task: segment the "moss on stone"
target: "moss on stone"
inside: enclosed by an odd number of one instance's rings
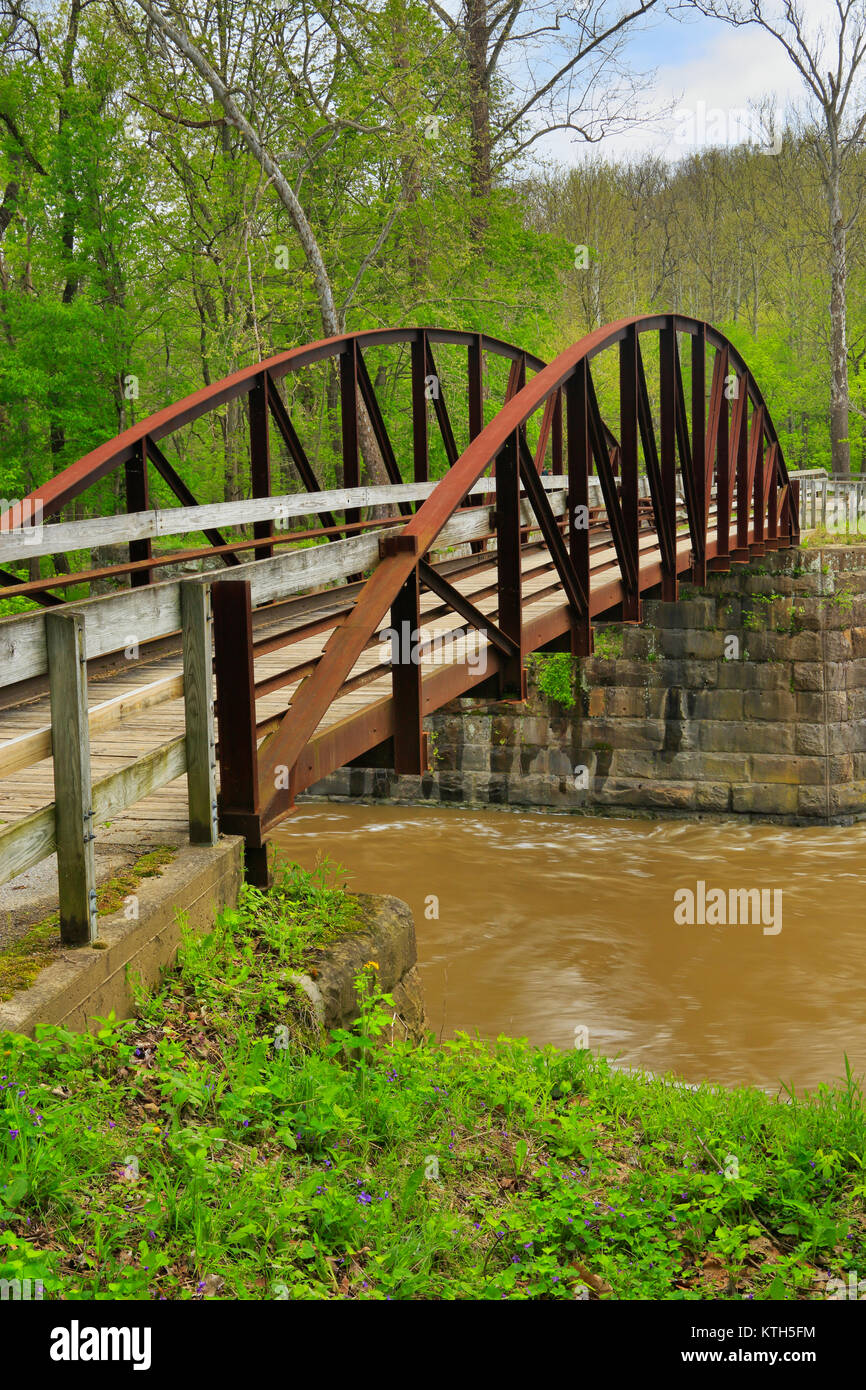
[[[0,953],[0,1003],[8,1000],[14,993],[30,987],[40,972],[53,962],[62,947],[59,926],[59,912],[55,912],[30,928],[23,936]],[[138,887],[143,878],[158,876],[164,866],[174,857],[175,851],[167,846],[159,846],[142,856],[127,868],[118,872],[97,889],[97,910],[102,915],[110,915],[120,910],[126,897]]]

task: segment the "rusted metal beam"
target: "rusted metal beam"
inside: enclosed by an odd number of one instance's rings
[[[714,561],[714,568],[723,568],[729,558],[730,542],[730,489],[729,418],[727,389],[728,381],[728,354],[724,349],[717,358],[717,367],[721,358],[721,388],[715,422],[716,470],[716,528],[717,552]],[[713,387],[715,391],[716,380],[714,375]],[[711,413],[714,403],[711,397]]]
[[[199,506],[198,501],[187,485],[169,462],[160,448],[152,440],[148,440],[147,448],[149,461],[184,506]],[[227,545],[221,531],[214,529],[207,529],[203,533],[215,549],[213,553],[219,553],[225,565],[235,565],[240,563],[239,559]]]
[[[585,594],[590,594],[590,516],[588,483],[591,460],[591,446],[589,433],[588,364],[584,359],[577,367],[566,387],[566,418],[568,493],[568,544],[573,568]],[[588,605],[585,613],[579,616],[572,614],[571,631],[571,648],[574,655],[584,657],[592,652],[592,632]]]
[[[676,433],[677,403],[676,388],[677,354],[676,333],[672,322],[660,331],[660,476],[663,520],[663,530],[658,533],[665,536],[662,548],[663,564],[662,597],[664,601],[675,601],[678,596],[678,580],[676,564],[676,519],[677,505],[676,482]],[[638,343],[638,361],[642,377],[643,370]]]
[[[417,337],[411,342],[411,380],[414,478],[416,482],[427,482],[429,477],[429,450],[426,384],[427,362],[427,346],[425,330],[419,330]]]
[[[520,459],[520,473],[526,492],[569,602],[578,614],[587,614],[589,605],[589,598],[573,565],[559,528],[559,523],[554,515],[525,439],[522,435],[519,439]]]
[[[752,493],[753,519],[753,534],[755,545],[762,545],[765,531],[764,456],[764,430],[763,407],[758,406],[753,417],[753,431],[754,473]]]
[[[290,415],[280,395],[275,383],[268,378],[268,402],[271,413],[305,489],[309,493],[319,492],[319,485],[314,472],[292,422]],[[321,525],[337,534],[346,534],[344,528],[340,528],[332,512],[326,510],[318,514]]]
[[[215,582],[212,589],[214,660],[219,738],[218,751],[220,774],[218,813],[220,831],[244,835],[249,851],[262,850],[264,845],[260,808],[260,790],[257,748],[251,596],[250,581],[226,580]],[[261,878],[261,855],[250,862]]]
[[[362,353],[358,351],[356,361],[357,376],[362,398],[367,409],[374,435],[390,482],[398,486],[404,482],[400,470],[374,388]],[[411,514],[412,508],[410,503],[400,503],[400,510],[406,514]]]
[[[148,459],[148,440],[146,435],[138,441],[133,454],[125,464],[126,510],[130,513],[149,510]],[[128,547],[129,560],[133,563],[150,559],[152,555],[152,540],[148,538],[130,541]],[[146,566],[131,572],[130,582],[133,587],[148,585],[152,582],[152,570]]]
[[[518,644],[509,637],[450,582],[425,561],[421,561],[419,567],[419,576],[421,583],[438,597],[465,621],[485,635],[491,643],[507,656],[513,656],[519,651]]]
[[[515,652],[504,660],[500,668],[500,694],[512,693],[523,699],[525,693],[525,674],[523,670],[522,623],[522,580],[520,515],[519,430],[510,433],[497,459],[496,483],[497,577],[499,596],[499,626],[502,632],[515,643]]]
[[[270,411],[269,403],[270,384],[267,372],[262,372],[256,379],[248,398],[250,449],[250,465],[252,497],[259,498],[271,496]],[[253,535],[255,539],[269,541],[273,538],[273,519],[253,523]],[[270,558],[273,554],[272,544],[266,544],[259,553],[261,558]]]
[[[638,422],[652,504],[653,516],[662,554],[663,570],[663,599],[676,598],[676,517],[674,413],[675,409],[673,378],[673,346],[670,330],[662,328],[660,358],[661,461],[659,454],[640,344],[636,343]]]
[[[443,384],[436,365],[429,339],[425,339],[427,379],[435,414],[444,446],[449,467],[457,463],[458,451],[444,396]]]
[[[419,575],[416,564],[398,591],[391,606],[391,671],[394,714],[394,769],[400,775],[419,775],[426,770],[426,743],[423,731],[421,703],[422,668],[419,648],[421,621]]]
[[[60,576],[55,579],[34,581],[24,580],[4,569],[0,569],[0,577],[9,587],[9,591],[5,592],[0,591],[0,597],[17,596],[16,591],[20,589],[23,596],[30,597],[35,602],[45,607],[52,607],[64,604],[64,599],[50,592],[46,586],[53,587],[63,582],[64,576]],[[80,582],[71,578],[70,582]]]
[[[623,538],[630,561],[626,577],[622,616],[625,621],[638,621],[640,616],[640,602],[639,587],[636,580],[639,554],[638,417],[638,344],[637,325],[630,325],[620,343],[620,452],[622,472],[620,486]]]

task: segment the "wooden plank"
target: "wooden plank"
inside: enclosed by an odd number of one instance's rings
[[[64,611],[82,613],[86,618],[87,660],[180,630],[180,581],[169,581],[132,592],[105,596],[65,606]],[[384,531],[303,549],[232,569],[234,578],[248,574],[253,580],[253,601],[257,604],[341,580],[378,561],[378,537],[390,532]],[[44,613],[0,620],[0,687],[47,673]],[[436,551],[467,542],[490,529],[490,508],[478,508],[476,512],[454,516],[435,540]],[[560,480],[554,478],[550,501],[555,514],[560,516],[566,508]],[[212,572],[195,578],[200,583],[219,582],[221,576]],[[522,503],[522,525],[535,521],[526,503]]]
[[[93,802],[94,818],[97,823],[110,818],[186,773],[186,735],[180,735],[130,764],[93,784]]]
[[[80,613],[86,616],[86,654],[88,660],[180,630],[180,585],[178,581],[152,585],[140,590],[111,595],[64,606],[64,613]],[[0,622],[0,687],[10,685],[48,672],[45,636],[45,614],[9,618]]]
[[[0,566],[39,556],[45,556],[154,538],[184,535],[221,527],[228,528],[255,523],[315,515],[323,511],[377,506],[393,503],[427,500],[437,485],[434,481],[334,489],[312,493],[290,494],[232,502],[152,510],[81,521],[43,525],[40,541],[30,543],[12,535],[0,539]],[[495,490],[495,479],[483,478],[473,485],[468,495],[484,495]],[[561,479],[550,477],[543,479],[548,490],[563,486]]]
[[[131,714],[179,697],[184,693],[184,676],[170,676],[161,678],[131,692],[120,694],[91,708],[88,715],[90,735],[103,731],[125,719]],[[24,734],[0,746],[0,779],[49,757],[52,751],[51,727],[47,726]]]
[[[32,812],[13,824],[0,829],[0,884],[6,883],[53,853],[56,847],[55,838],[55,809],[52,803]]]
[[[57,850],[61,939],[67,945],[84,945],[96,938],[97,909],[89,733],[87,714],[87,689],[84,617],[79,613],[62,612],[45,614],[46,641],[48,653],[55,797],[55,838]]]
[[[390,527],[369,535],[353,537],[238,566],[228,575],[210,573],[197,577],[190,582],[208,584],[250,579],[252,604],[256,606],[310,588],[338,582],[378,563],[380,538],[400,533],[400,527]],[[453,517],[441,531],[434,544],[437,551],[466,542],[491,530],[492,508],[480,508]],[[551,504],[555,515],[561,515],[565,508],[565,494],[561,491],[551,494]],[[528,503],[521,504],[521,518],[527,525],[536,519]]]
[[[211,590],[186,580],[181,586],[184,668],[183,686],[188,778],[189,831],[192,843],[215,845],[218,840],[215,741],[212,666]]]
[[[93,826],[113,817],[183,775],[186,770],[186,737],[181,735],[119,770],[93,782],[92,791]],[[52,802],[35,810],[13,824],[0,829],[0,884],[7,882],[50,855],[56,849],[55,830],[56,804]],[[161,820],[160,812],[149,818]]]

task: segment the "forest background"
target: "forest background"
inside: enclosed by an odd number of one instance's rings
[[[0,493],[19,497],[133,422],[240,367],[330,333],[415,323],[484,331],[548,358],[599,324],[637,312],[672,311],[712,321],[739,347],[767,398],[790,466],[862,471],[866,449],[866,256],[859,208],[866,182],[860,79],[866,32],[863,0],[834,0],[828,33],[830,66],[823,95],[804,79],[804,103],[780,120],[757,91],[752,111],[731,139],[732,112],[670,111],[677,155],[611,159],[595,146],[643,117],[653,77],[630,66],[630,38],[660,14],[664,0],[596,0],[559,7],[547,0],[287,0],[188,0],[180,6],[141,0],[0,0]],[[249,490],[245,402],[232,402],[172,438],[173,459],[200,502],[236,499]],[[282,388],[323,488],[340,482],[339,381],[325,365],[289,377]],[[411,467],[408,354],[390,352],[368,362],[407,478]],[[122,470],[66,507],[66,519],[124,509]],[[300,485],[274,437],[275,489],[292,492]],[[573,162],[552,161],[544,139],[556,130],[576,142]],[[484,382],[488,419],[501,401],[505,381],[493,363]],[[689,4],[749,23],[750,0],[726,6]],[[444,350],[443,389],[466,368]],[[826,55],[800,15],[818,70]],[[176,502],[155,479],[153,503]]]

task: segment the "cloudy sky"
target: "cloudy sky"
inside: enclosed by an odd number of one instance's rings
[[[779,43],[755,25],[737,29],[695,14],[681,21],[664,14],[631,35],[626,53],[630,66],[641,72],[655,71],[655,83],[646,103],[651,107],[677,107],[677,113],[651,126],[636,126],[588,148],[618,158],[653,151],[674,159],[702,144],[734,143],[750,137],[761,140],[761,120],[748,114],[750,104],[768,95],[781,115],[792,101],[801,101],[804,91],[802,81]],[[585,156],[587,146],[575,142],[565,133],[557,133],[536,147],[566,164]],[[810,15],[824,7],[821,0],[808,0]]]

